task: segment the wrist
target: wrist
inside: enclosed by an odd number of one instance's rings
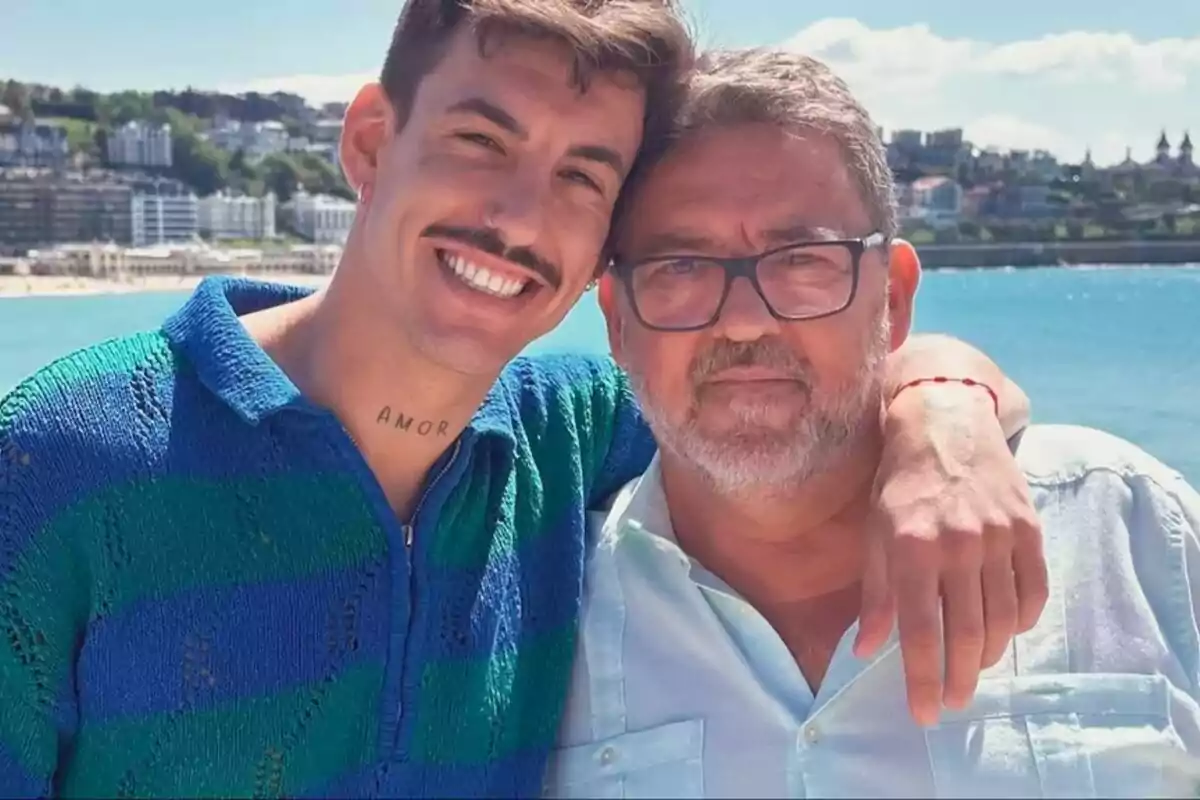
[[[981,424],[986,424],[985,417],[994,420],[998,428],[1003,427],[996,413],[995,405],[990,395],[976,386],[948,382],[944,383],[922,383],[895,394],[885,409],[883,419],[885,435],[902,437],[913,431],[923,436],[932,427],[957,436],[978,429]]]
[[[941,376],[934,376],[914,379],[903,383],[891,393],[887,406],[887,411],[890,415],[899,402],[902,411],[905,399],[923,403],[941,397],[950,402],[974,405],[978,402],[986,403],[998,419],[1001,415],[1000,399],[996,390],[986,383],[969,377],[964,378]],[[912,400],[919,395],[923,400]]]

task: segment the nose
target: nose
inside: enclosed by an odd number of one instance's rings
[[[532,247],[544,234],[544,225],[546,220],[545,205],[549,196],[541,182],[530,177],[510,175],[510,180],[505,181],[487,209],[485,224],[498,230],[509,247]]]
[[[780,324],[771,314],[765,303],[748,279],[739,276],[733,282],[715,327],[715,333],[731,341],[754,341],[763,337],[775,335],[780,332]]]

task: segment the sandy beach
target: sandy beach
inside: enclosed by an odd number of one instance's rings
[[[86,295],[145,292],[191,291],[205,276],[195,275],[132,277],[120,280],[110,280],[70,276],[0,275],[0,298],[39,296]],[[270,273],[250,276],[281,283],[319,287],[328,282],[328,275]]]

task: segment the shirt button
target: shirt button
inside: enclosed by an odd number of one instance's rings
[[[806,742],[810,745],[816,745],[820,739],[820,733],[818,729],[815,725],[810,725],[804,728],[803,735]]]
[[[602,766],[608,766],[615,762],[617,758],[617,751],[611,746],[606,746],[599,752],[599,761]]]

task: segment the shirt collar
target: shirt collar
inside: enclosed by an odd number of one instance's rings
[[[231,277],[210,277],[203,280],[183,307],[166,321],[163,330],[169,341],[189,359],[201,383],[249,424],[256,425],[266,417],[284,408],[298,404],[303,398],[298,388],[250,336],[238,317],[297,300],[311,294],[312,289]]]
[[[675,554],[685,568],[691,568],[695,562],[680,548],[673,528],[662,483],[660,457],[657,451],[648,467],[642,475],[626,484],[617,494],[605,519],[600,542],[610,547],[615,547],[623,537],[630,535],[647,537],[660,545],[660,549]]]
[[[687,570],[693,581],[702,587],[712,588],[743,600],[738,593],[718,576],[686,553],[679,544],[672,525],[663,486],[659,455],[656,453],[649,467],[643,475],[627,484],[616,496],[606,517],[601,538],[601,546],[615,547],[622,537],[632,535],[651,539],[657,544],[659,550],[668,552],[678,558],[681,567]],[[898,631],[894,625],[888,639],[871,658],[859,666],[876,663],[896,650],[899,644]],[[846,635],[851,641],[857,633],[859,623],[856,619]]]
[[[164,323],[163,332],[174,347],[189,359],[201,383],[250,425],[257,425],[264,419],[284,409],[293,408],[322,411],[304,397],[300,390],[247,332],[238,317],[301,299],[311,294],[314,289],[242,278],[220,276],[205,278],[184,305]],[[470,435],[501,439],[511,449],[515,443],[514,419],[519,405],[503,377],[492,386],[467,428]]]

